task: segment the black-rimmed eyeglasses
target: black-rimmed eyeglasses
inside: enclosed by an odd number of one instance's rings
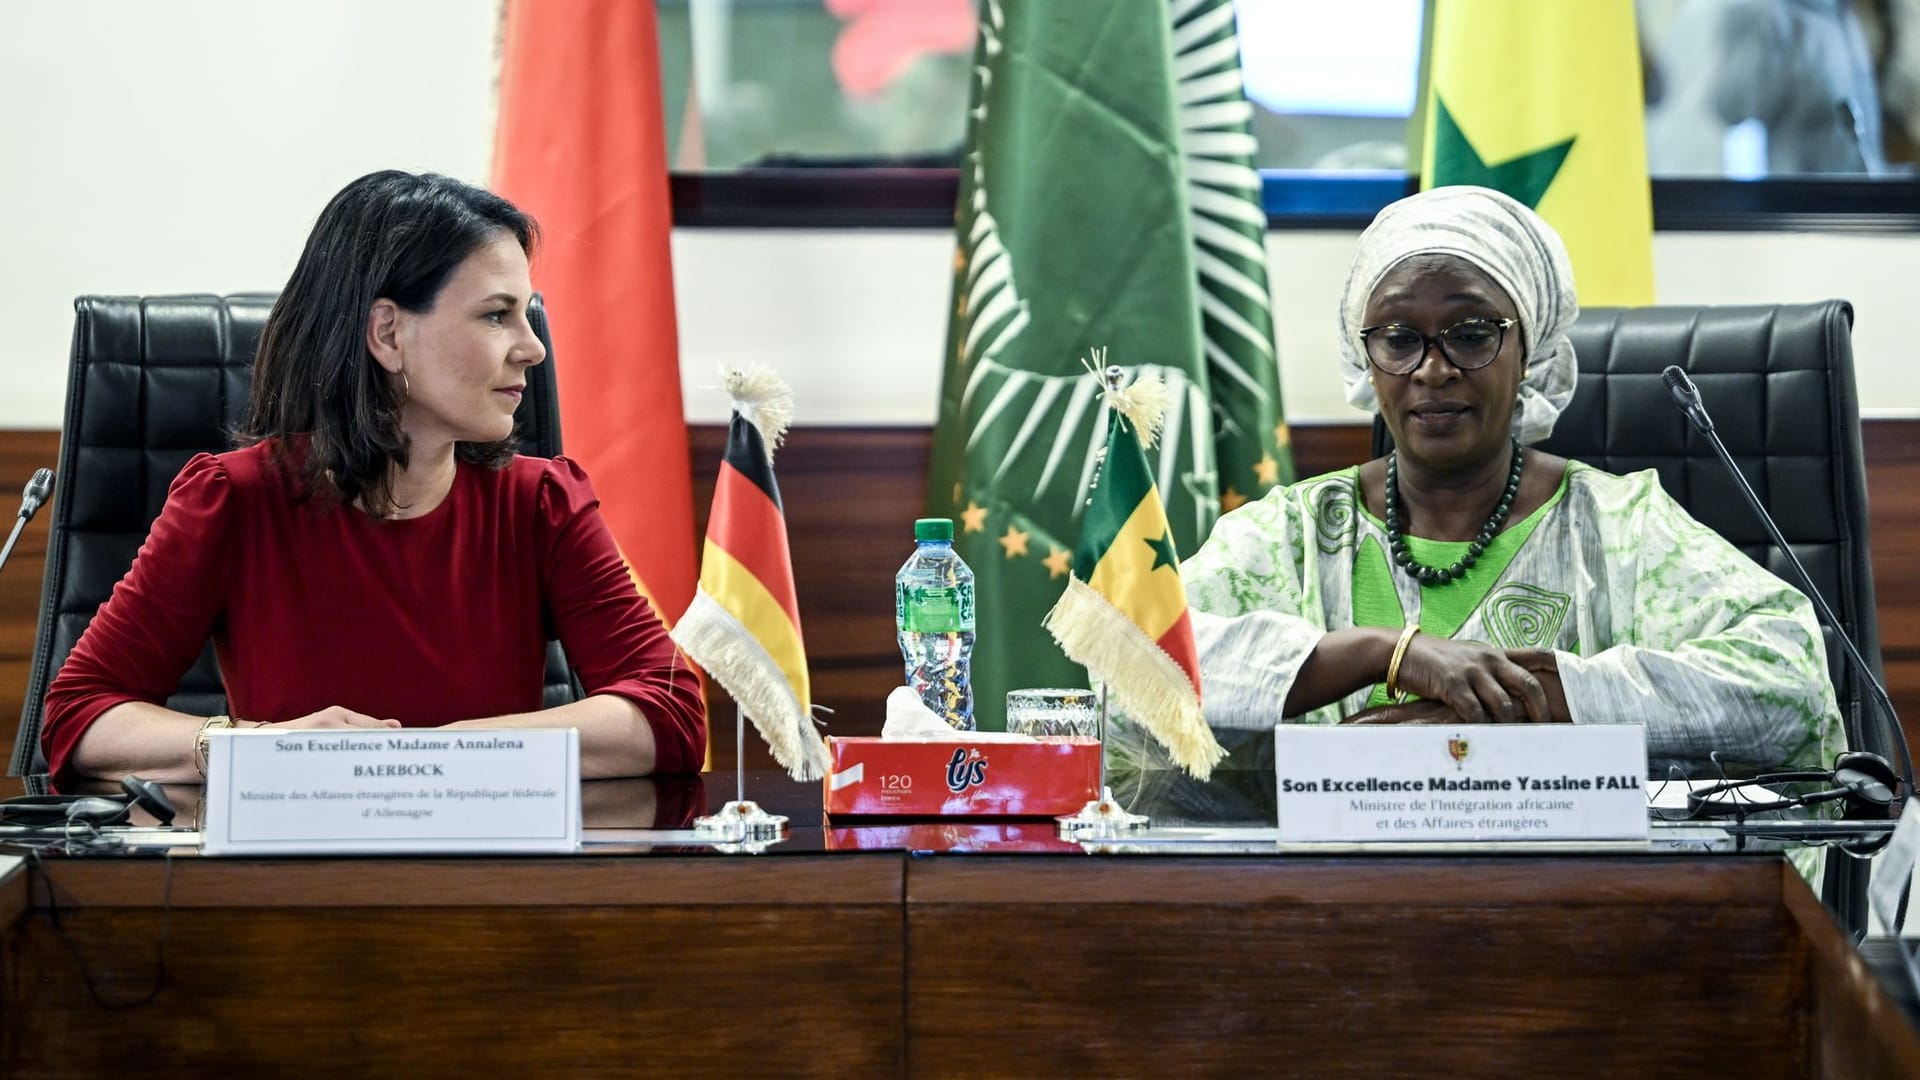
[[[1455,323],[1431,338],[1404,324],[1390,323],[1362,328],[1358,334],[1373,365],[1389,375],[1405,375],[1417,369],[1430,347],[1437,345],[1446,359],[1460,370],[1474,370],[1487,366],[1497,357],[1504,343],[1504,332],[1518,323],[1514,318],[1498,319],[1471,318]]]

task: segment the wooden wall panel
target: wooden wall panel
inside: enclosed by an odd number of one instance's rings
[[[891,577],[908,552],[911,520],[921,512],[932,437],[924,427],[874,428],[796,428],[779,456],[777,472],[786,508],[817,703],[833,708],[828,730],[849,735],[878,732],[884,695],[902,680],[891,622]],[[1920,420],[1870,420],[1862,424],[1872,500],[1872,537],[1882,645],[1890,690],[1914,741],[1920,743],[1920,549],[1911,540],[1920,534]],[[46,531],[44,516],[29,525],[12,562],[0,575],[0,745],[9,748],[20,710],[39,599]],[[1295,460],[1302,476],[1361,461],[1367,454],[1370,433],[1364,424],[1300,425],[1293,429]],[[34,468],[55,462],[58,435],[48,431],[0,431],[0,507],[10,506]],[[697,522],[701,532],[724,442],[724,427],[702,424],[691,431]],[[715,765],[732,765],[731,703],[715,688]],[[766,765],[765,748],[749,737],[748,765]]]
[[[1887,687],[1911,745],[1920,746],[1920,550],[1914,543],[1920,536],[1920,421],[1867,420],[1862,422],[1863,450],[1867,465],[1872,556],[1882,657]]]
[[[0,754],[10,757],[23,702],[41,595],[48,524],[53,506],[49,502],[25,528],[6,566],[0,569]],[[17,514],[21,492],[36,468],[56,466],[58,431],[0,431],[0,529],[11,530]],[[0,531],[0,543],[4,543],[5,533]]]

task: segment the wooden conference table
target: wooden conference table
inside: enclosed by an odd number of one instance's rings
[[[1640,850],[1311,853],[1225,839],[1085,848],[1056,840],[1049,825],[820,828],[818,791],[763,774],[748,792],[797,822],[791,838],[760,853],[717,850],[664,827],[731,794],[731,780],[590,784],[587,849],[575,857],[212,859],[183,848],[8,861],[0,882],[0,1072],[7,1076],[554,1075],[930,1077],[1445,1076],[1920,1076],[1920,1037],[1782,857],[1674,842]]]

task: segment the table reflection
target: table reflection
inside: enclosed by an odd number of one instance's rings
[[[1610,853],[1796,852],[1843,844],[1859,855],[1878,848],[1893,823],[1823,821],[1800,814],[1796,820],[1654,822],[1650,842],[1430,842],[1418,844],[1308,845],[1278,843],[1269,761],[1260,761],[1257,742],[1236,749],[1253,768],[1223,769],[1212,784],[1199,784],[1178,770],[1152,767],[1156,762],[1134,758],[1112,773],[1115,796],[1129,811],[1149,815],[1152,826],[1140,835],[1062,837],[1053,818],[825,818],[822,784],[794,782],[780,769],[746,771],[744,796],[791,821],[790,833],[776,842],[752,845],[752,854],[805,854],[827,851],[889,851],[915,853],[1075,853],[1149,855],[1257,854],[1500,855],[1523,855],[1540,851]],[[716,812],[739,792],[733,773],[585,781],[582,785],[583,841],[593,853],[739,854],[749,849],[693,832],[696,817]],[[167,785],[163,789],[176,808],[175,831],[186,834],[200,828],[202,789],[196,785]],[[121,796],[118,783],[91,779],[68,794]],[[47,789],[34,779],[0,781],[0,795]],[[158,822],[137,809],[130,824],[151,829]],[[1839,835],[1856,826],[1860,834]]]
[[[690,828],[694,818],[707,810],[707,786],[704,774],[680,775],[583,781],[581,786],[582,820],[584,829],[672,830]],[[175,809],[174,829],[199,829],[203,790],[200,785],[173,784],[160,786]],[[60,794],[117,797],[123,795],[119,783],[88,778]],[[136,806],[129,825],[152,828],[160,823],[152,815]]]

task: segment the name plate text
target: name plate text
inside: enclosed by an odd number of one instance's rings
[[[205,854],[280,854],[414,852],[568,852],[579,848],[581,823],[578,732],[572,729],[486,730],[416,728],[391,730],[329,729],[320,730],[246,729],[211,732],[203,815]]]
[[[1637,725],[1282,726],[1276,729],[1278,828],[1282,842],[1363,842],[1647,839],[1645,731]]]

